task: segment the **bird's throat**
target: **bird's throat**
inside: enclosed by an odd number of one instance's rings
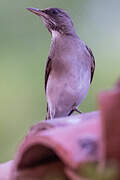
[[[52,40],[54,40],[60,37],[60,33],[57,31],[53,30],[52,33]]]

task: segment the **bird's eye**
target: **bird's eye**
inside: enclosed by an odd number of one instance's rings
[[[51,12],[52,14],[57,15],[59,12],[60,11],[56,9],[52,9]]]

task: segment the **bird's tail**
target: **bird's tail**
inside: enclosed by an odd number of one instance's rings
[[[50,118],[50,113],[49,108],[47,103],[47,114],[45,120],[51,119]]]

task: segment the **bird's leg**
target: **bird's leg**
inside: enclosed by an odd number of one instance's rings
[[[67,115],[70,116],[74,111],[75,110],[70,110],[72,111]]]
[[[73,111],[75,111],[80,114],[83,112],[80,111],[76,108],[74,108]]]
[[[80,114],[83,112],[80,112],[77,108],[73,108],[69,114],[67,115],[69,116],[75,111]]]

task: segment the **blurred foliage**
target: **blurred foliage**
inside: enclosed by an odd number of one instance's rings
[[[58,7],[66,9],[73,19],[77,32],[83,41],[84,40],[93,51],[96,61],[96,69],[91,88],[86,99],[80,107],[80,110],[85,112],[94,110],[96,107],[96,95],[103,89],[110,88],[120,75],[120,50],[119,52],[120,44],[120,9],[119,11],[120,4],[120,0],[103,1],[105,0],[78,0],[74,1],[70,0],[63,1],[59,0],[28,0],[30,1],[22,0],[0,0],[0,74],[0,156],[0,162],[5,161],[13,158],[17,148],[16,148],[20,141],[24,136],[29,127],[33,124],[45,118],[46,108],[46,103],[44,89],[44,72],[46,60],[49,52],[50,40],[50,35],[47,31],[39,18],[26,10],[26,7],[35,7],[39,8]]]
[[[86,164],[81,167],[80,168],[78,173],[81,178],[82,176],[84,180],[85,177],[85,179],[87,178],[89,180],[117,180],[118,178],[118,172],[117,167],[113,166],[103,167],[98,167],[98,165],[94,163],[88,163]]]

